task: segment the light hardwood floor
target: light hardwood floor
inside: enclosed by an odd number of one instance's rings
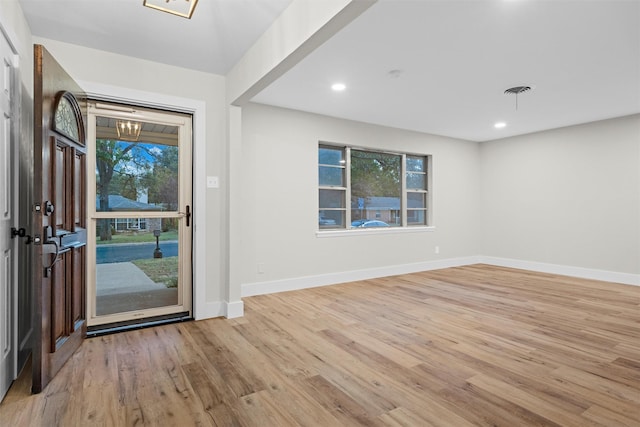
[[[483,425],[516,427],[532,425],[593,426],[640,426],[640,287],[629,286],[481,265],[475,265],[277,294],[244,298],[246,317],[232,320],[216,319],[170,325],[88,339],[42,394],[30,396],[25,381],[16,383],[0,407],[1,426],[188,426],[192,425],[213,426],[454,426]]]

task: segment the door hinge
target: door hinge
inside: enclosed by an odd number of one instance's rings
[[[32,240],[31,236],[26,234],[26,230],[25,228],[21,228],[17,229],[13,226],[11,229],[11,238],[19,237],[21,238],[26,237],[26,244],[31,244]]]
[[[11,238],[20,237],[25,237],[26,235],[26,229],[24,228],[17,229],[14,227],[12,227],[11,230]]]

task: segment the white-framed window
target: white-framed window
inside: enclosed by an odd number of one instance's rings
[[[111,224],[111,225],[116,232],[133,231],[146,231],[147,227],[147,222],[146,218],[113,218]]]
[[[319,151],[319,228],[345,228],[347,216],[347,181],[345,149],[343,148],[320,145]]]
[[[431,156],[414,154],[386,152],[352,147],[320,143],[318,152],[319,194],[319,229],[350,229],[421,226],[429,226],[429,193]]]
[[[406,225],[428,225],[427,213],[428,199],[428,181],[427,174],[428,156],[421,156],[405,155],[405,177],[406,199]]]

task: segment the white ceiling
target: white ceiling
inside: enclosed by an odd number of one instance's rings
[[[19,0],[32,33],[37,36],[134,57],[222,75],[226,74],[289,4],[292,0],[199,0],[191,20],[142,6],[144,0]]]
[[[640,0],[563,1],[507,0],[432,1],[428,0],[381,0],[366,12],[253,99],[258,102],[355,120],[477,141],[483,141],[640,112]],[[191,21],[142,7],[142,0],[20,0],[34,35],[224,75],[291,0],[200,0]],[[502,94],[506,88],[522,85],[533,86],[533,90],[520,96],[516,112],[515,96]],[[347,85],[345,92],[331,92],[330,84],[340,81]],[[185,48],[185,38],[198,41],[192,49]],[[492,125],[503,120],[508,126],[499,130]]]
[[[429,1],[381,0],[254,99],[259,102],[378,124],[477,141],[488,140],[640,112],[640,1]],[[522,85],[533,86],[533,90],[518,97],[518,111],[515,110],[515,95],[504,95],[504,89]],[[347,85],[345,92],[333,93],[329,86],[337,80]],[[508,125],[499,131],[492,126],[500,120]],[[402,70],[396,79],[388,73],[392,70]]]

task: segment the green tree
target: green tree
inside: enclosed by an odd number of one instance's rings
[[[110,187],[112,194],[116,193],[121,195],[129,199],[133,200],[137,200],[138,196],[138,183],[139,179],[137,175],[133,173],[128,173],[116,170],[113,175]]]
[[[109,211],[109,195],[115,193],[134,199],[137,199],[137,173],[131,171],[132,166],[135,169],[144,169],[148,167],[148,162],[143,154],[147,151],[139,143],[102,139],[96,139],[96,155],[98,211]],[[103,219],[98,222],[100,240],[111,240],[111,227],[109,219]]]
[[[352,198],[385,197],[400,197],[401,187],[401,157],[397,155],[364,151],[352,150],[351,155],[351,184]]]
[[[148,198],[149,202],[164,206],[168,210],[174,210],[178,209],[178,158],[178,147],[172,146],[166,146],[161,152],[156,154],[154,161],[148,173],[142,179],[142,183],[148,190]]]
[[[375,152],[351,150],[351,209],[358,209],[352,212],[352,219],[362,219],[367,217],[366,210],[373,197],[390,197],[395,198],[399,201],[401,193],[401,157],[397,155]]]

